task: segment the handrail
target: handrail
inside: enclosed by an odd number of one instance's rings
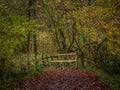
[[[76,55],[76,53],[68,53],[66,54],[54,54],[49,56],[65,56]]]

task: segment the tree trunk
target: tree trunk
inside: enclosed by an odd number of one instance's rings
[[[29,59],[30,49],[30,44],[29,46],[30,42],[30,31],[28,32],[27,41],[27,46],[28,58],[28,70],[30,70],[30,66],[29,68],[30,63]],[[30,21],[31,18],[31,10],[32,4],[32,0],[29,0],[29,6],[28,9],[29,7],[28,13],[28,17]]]

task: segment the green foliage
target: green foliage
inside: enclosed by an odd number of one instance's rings
[[[63,0],[39,0],[36,2],[34,0],[30,3],[34,4],[30,7],[29,6],[29,0],[1,0],[0,3],[0,71],[2,74],[0,72],[0,75],[2,75],[6,73],[10,75],[13,74],[17,75],[16,74],[15,72],[20,73],[20,70],[14,68],[20,67],[20,63],[19,61],[17,62],[13,59],[17,57],[17,55],[21,54],[22,51],[26,51],[27,47],[29,32],[32,36],[29,43],[31,47],[31,50],[33,50],[33,42],[36,42],[33,38],[35,34],[39,33],[38,30],[40,31],[39,40],[43,41],[43,45],[40,46],[40,47],[44,53],[49,52],[47,48],[47,44],[52,44],[53,41],[53,47],[54,49],[58,48],[55,51],[62,53],[69,52],[74,52],[74,51],[82,54],[82,59],[94,61],[96,67],[100,68],[106,72],[115,74],[119,74],[120,68],[120,23],[119,19],[120,17],[119,0]],[[27,65],[27,60],[25,57],[24,60],[25,65]],[[44,23],[44,25],[40,24],[37,24],[37,22],[42,23]],[[86,60],[84,64],[89,65]],[[31,60],[30,65],[32,65],[33,62]],[[27,12],[31,12],[30,16]],[[32,18],[36,19],[36,21],[31,19]],[[92,45],[91,42],[96,42]],[[109,81],[114,83],[114,81],[113,80]],[[55,66],[61,66],[57,64],[56,64]],[[33,15],[36,13],[36,16]],[[69,65],[70,67],[73,65]],[[29,18],[25,17],[28,16]],[[31,66],[33,67],[36,65]],[[23,5],[23,7],[20,6]]]
[[[41,66],[37,69],[39,70],[35,70],[31,72],[27,72],[23,74],[22,73],[17,71],[17,72],[16,71],[12,71],[14,72],[14,74],[12,73],[13,74],[9,74],[11,75],[6,77],[4,74],[4,78],[3,76],[1,77],[0,78],[0,90],[11,89],[12,90],[16,88],[14,87],[19,86],[19,83],[20,85],[22,81],[26,80],[31,77],[39,74],[43,73],[44,68]],[[15,74],[15,72],[17,73]],[[16,86],[14,86],[15,84]],[[16,66],[16,68],[17,68],[17,67]],[[12,69],[13,69],[13,68],[12,67]]]
[[[16,13],[12,13],[7,10],[6,6],[1,4],[1,6],[0,11],[1,9],[0,17],[1,15],[0,22],[0,44],[1,42],[0,47],[1,47],[0,50],[0,55],[2,56],[7,55],[4,57],[8,57],[12,55],[17,52],[18,52],[24,48],[25,47],[23,47],[27,39],[27,36],[29,32],[36,32],[37,29],[36,29],[38,26],[34,20],[30,20],[24,16],[22,16]]]
[[[89,0],[73,0],[69,1],[70,0],[60,1],[62,0],[55,1],[51,1],[53,0],[47,2],[47,0],[43,0],[42,4],[44,5],[43,8],[41,6],[41,13],[44,12],[43,15],[45,12],[45,17],[44,16],[40,16],[41,18],[45,18],[42,21],[43,23],[44,21],[46,25],[49,30],[51,30],[52,34],[51,34],[56,47],[58,50],[58,52],[73,52],[76,50],[78,50],[78,48],[83,46],[83,49],[82,47],[83,52],[85,55],[89,55],[89,58],[91,61],[97,57],[96,52],[99,52],[98,59],[97,61],[102,63],[103,64],[99,58],[100,58],[99,55],[103,56],[104,50],[98,51],[95,49],[100,46],[99,45],[93,46],[92,45],[84,46],[87,43],[91,42],[95,42],[99,44],[105,39],[103,38],[107,38],[107,44],[101,46],[101,47],[105,46],[108,50],[104,51],[106,52],[110,52],[107,54],[111,55],[112,53],[112,56],[106,59],[107,62],[111,61],[109,58],[119,57],[120,55],[120,47],[119,43],[120,43],[119,21],[119,4],[119,0],[113,1],[115,0],[99,0],[93,1],[95,0],[90,0],[92,2],[89,2]],[[76,45],[76,41],[77,41],[79,45]],[[108,65],[107,65],[108,67],[110,66]],[[92,51],[91,49],[92,47]]]
[[[104,71],[93,66],[87,66],[85,69],[85,70],[94,72],[100,79],[101,80],[107,85],[112,86],[110,87],[114,90],[119,90],[120,88],[120,76],[118,75],[109,74]]]
[[[15,71],[16,65],[15,61],[13,61],[14,57],[15,57],[21,52],[26,50],[26,44],[29,31],[30,32],[34,33],[37,32],[37,28],[41,26],[42,25],[38,25],[35,20],[30,20],[26,17],[22,15],[17,14],[19,13],[12,12],[12,14],[4,3],[0,3],[0,13],[1,11],[0,15],[1,19],[0,17],[0,73],[1,71],[0,76],[7,75],[5,76],[13,74],[17,71]]]

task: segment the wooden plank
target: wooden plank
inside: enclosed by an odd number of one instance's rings
[[[75,53],[69,53],[65,54],[58,54],[48,55],[47,57],[43,57],[43,59],[50,58],[52,58],[62,56],[73,56],[74,54],[74,56],[78,54]]]
[[[57,61],[48,61],[51,63],[57,63],[68,62],[76,62],[78,60],[59,60]]]
[[[56,56],[67,56],[72,55],[76,55],[76,53],[69,53],[67,54],[58,54],[50,55],[51,57]]]
[[[75,58],[76,58],[76,67],[78,70],[78,59],[77,54]]]

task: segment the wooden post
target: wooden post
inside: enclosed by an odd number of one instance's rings
[[[46,57],[47,67],[49,67],[49,59],[48,61],[49,57],[47,54]]]
[[[53,56],[51,56],[51,61],[53,61]],[[50,66],[52,66],[51,63]]]
[[[63,57],[63,60],[65,60],[65,57],[63,56],[61,56],[61,61]],[[64,68],[64,62],[62,62],[62,68]]]
[[[44,67],[45,65],[44,64],[44,60],[43,55],[42,53],[42,63]]]
[[[20,64],[20,71],[22,75],[22,63],[21,54],[21,52],[19,56]]]
[[[57,55],[57,61],[59,59]]]
[[[51,67],[51,62],[50,64],[51,58],[51,56],[49,56],[49,67]]]
[[[75,56],[76,62],[76,69],[78,69],[78,57],[76,52]]]

